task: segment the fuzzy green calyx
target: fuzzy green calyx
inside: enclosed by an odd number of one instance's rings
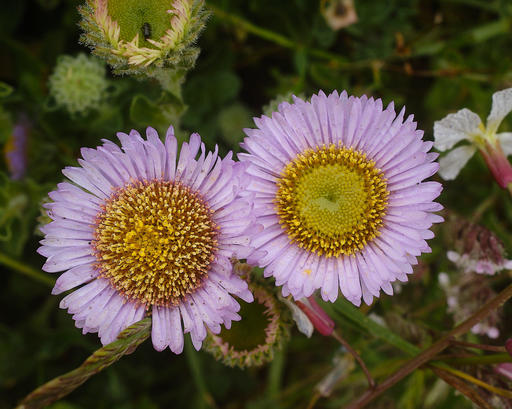
[[[241,368],[256,366],[260,366],[272,360],[274,356],[274,352],[279,349],[288,337],[289,331],[289,324],[283,316],[287,312],[271,291],[262,284],[254,282],[249,282],[249,287],[254,295],[254,302],[249,304],[239,300],[241,307],[239,314],[243,319],[237,322],[233,322],[230,330],[224,329],[217,335],[209,333],[203,347],[218,360],[229,366],[237,366]]]

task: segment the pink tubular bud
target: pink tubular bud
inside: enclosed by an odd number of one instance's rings
[[[313,296],[307,298],[303,298],[296,302],[297,306],[305,313],[313,325],[316,330],[321,334],[325,336],[330,336],[334,330],[335,324],[322,308],[318,305]]]
[[[494,367],[494,371],[499,374],[506,377],[511,380],[512,380],[512,363],[500,363]]]
[[[488,143],[486,143],[485,149],[481,149],[480,151],[489,169],[492,173],[494,177],[497,182],[502,188],[506,189],[509,184],[512,183],[512,168],[498,141],[494,146]]]

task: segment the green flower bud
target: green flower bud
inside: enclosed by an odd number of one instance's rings
[[[207,14],[204,8],[204,0],[88,0],[79,9],[82,19],[80,24],[84,32],[80,40],[92,49],[94,53],[107,61],[118,74],[153,74],[154,69],[167,68],[192,68],[198,55],[198,49],[192,46],[204,26]]]
[[[65,55],[60,57],[53,73],[49,79],[49,88],[50,94],[53,98],[57,107],[66,109],[71,115],[82,114],[98,106],[106,96],[109,83],[105,76],[106,72],[104,64],[93,57],[80,54],[75,57]]]

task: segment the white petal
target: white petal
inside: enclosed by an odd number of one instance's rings
[[[492,106],[491,111],[487,119],[487,132],[495,133],[503,119],[512,111],[512,88],[508,88],[497,92],[493,94],[492,99]]]
[[[441,151],[444,151],[451,148],[458,142],[464,139],[472,140],[474,134],[479,133],[479,126],[481,123],[479,116],[470,110],[464,108],[455,113],[447,115],[446,117],[441,120],[434,123],[434,136],[435,140],[434,144],[435,148]]]
[[[284,302],[288,306],[291,311],[293,320],[294,320],[297,326],[298,330],[309,338],[312,336],[314,329],[313,325],[305,313],[293,302],[285,298],[280,297],[280,300]]]
[[[472,157],[476,150],[476,148],[472,145],[466,145],[454,149],[446,155],[442,157],[439,161],[439,173],[442,178],[446,180],[453,180],[471,157]]]
[[[496,136],[500,143],[502,149],[505,155],[507,156],[512,154],[512,132],[507,132],[503,133],[500,133],[496,135]]]

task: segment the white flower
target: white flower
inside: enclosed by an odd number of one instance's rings
[[[474,257],[470,254],[460,254],[454,251],[447,251],[447,258],[455,264],[459,268],[465,272],[474,272],[480,274],[494,275],[495,273],[504,269],[512,269],[512,260],[504,259],[503,258],[497,262],[493,261],[490,257],[484,257],[480,258]]]
[[[512,111],[512,87],[493,94],[491,112],[487,118],[487,122],[485,126],[477,114],[465,108],[447,116],[434,124],[434,147],[440,151],[447,151],[460,141],[465,140],[469,141],[470,145],[462,145],[452,150],[439,160],[440,167],[439,174],[446,180],[451,180],[455,178],[463,167],[478,149],[487,153],[496,149],[503,152],[506,156],[512,153],[512,132],[498,133],[496,132],[504,117]]]

